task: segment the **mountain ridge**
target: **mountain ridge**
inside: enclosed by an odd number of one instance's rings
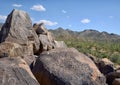
[[[91,41],[106,42],[110,42],[119,43],[120,41],[120,35],[112,33],[104,32],[106,31],[100,32],[96,30],[91,29],[87,29],[79,32],[77,31],[73,31],[69,29],[64,29],[60,27],[56,29],[55,30],[51,29],[48,31],[52,32],[55,37],[58,38],[73,39],[71,38],[77,39],[81,39],[85,41]]]

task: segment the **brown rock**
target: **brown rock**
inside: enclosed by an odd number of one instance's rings
[[[1,58],[0,61],[0,85],[40,85],[37,81],[36,79],[31,72],[29,68],[29,67],[24,60],[18,57],[16,58],[10,58],[6,57],[8,58]]]
[[[39,36],[39,34],[43,34],[47,35],[48,32],[44,25],[44,23],[40,23],[40,24],[35,23],[33,26],[33,28]]]
[[[16,10],[14,10],[9,14],[5,23],[1,29],[0,36],[0,42],[8,41],[10,42],[17,43],[23,46],[27,45],[29,42],[34,42],[32,43],[34,46],[34,52],[38,51],[39,49],[40,44],[39,41],[38,37],[36,33],[32,28],[32,23],[30,19],[30,18],[26,12],[18,10],[14,9]]]
[[[48,39],[50,38],[46,35],[44,35],[40,34],[39,37],[39,38],[41,45],[41,51],[45,51],[50,50],[54,48],[54,44],[51,39]]]
[[[111,72],[114,72],[114,64],[109,60],[110,59],[104,58],[100,60],[99,59],[98,66],[99,70],[105,75]]]
[[[21,56],[26,62],[29,66],[30,66],[30,65],[35,63],[36,59],[38,56],[34,55],[25,55]]]
[[[18,45],[20,44],[8,42],[4,42],[0,44],[0,55],[1,57],[5,57],[4,55],[4,54],[8,55],[6,57],[10,56],[10,57],[21,56],[25,53],[24,48],[23,50],[22,46]]]
[[[16,43],[6,42],[4,42],[0,44],[0,57],[9,57],[7,56],[12,57],[22,56],[26,54],[27,55],[33,55],[33,46],[31,46],[31,44],[27,46],[22,46]]]
[[[114,80],[112,85],[120,85],[120,78],[117,78]]]
[[[107,85],[112,85],[113,81],[117,78],[120,78],[120,70],[117,70],[113,72],[107,74],[106,77],[107,81],[105,81],[109,84]]]
[[[61,48],[57,49],[53,49],[49,51],[45,52],[42,53],[37,60],[34,67],[33,67],[32,71],[35,76],[40,83],[42,85],[106,85],[105,81],[105,77],[101,74],[94,63],[88,57],[83,54],[78,52],[78,51],[73,48]]]

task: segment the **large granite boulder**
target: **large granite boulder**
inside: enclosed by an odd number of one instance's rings
[[[42,85],[106,85],[105,80],[106,80],[104,76],[100,73],[96,66],[93,62],[93,61],[83,54],[78,52],[76,49],[72,48],[59,48],[57,49],[51,49],[53,50],[43,52],[36,61],[34,67],[33,66],[32,71],[36,78],[39,82]]]
[[[8,41],[11,42],[17,43],[23,46],[28,45],[29,42],[33,42],[30,44],[33,44],[34,50],[34,52],[37,52],[39,49],[40,44],[39,41],[38,37],[36,33],[33,29],[32,27],[32,23],[30,19],[30,18],[26,12],[14,9],[8,16],[5,23],[1,29],[0,36],[0,42]]]
[[[4,58],[0,58],[0,85],[40,85],[36,79],[33,75],[29,68],[29,67],[24,60],[19,57],[15,58],[11,58],[8,57]]]

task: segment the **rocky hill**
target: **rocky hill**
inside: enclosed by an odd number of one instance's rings
[[[51,33],[45,28],[44,23],[38,23],[40,24],[35,23],[32,27],[32,23],[28,14],[24,11],[14,9],[8,16],[6,21],[2,27],[0,33],[0,81],[0,85],[108,85],[119,85],[120,83],[120,70],[119,68],[115,68],[113,63],[106,58],[100,59],[97,58],[89,54],[86,55],[80,52],[79,52],[74,48],[68,48],[64,42],[62,41],[57,41],[53,38]],[[66,34],[68,33],[63,32]]]
[[[63,28],[59,28],[54,30],[48,30],[53,33],[56,38],[60,38],[71,39],[69,38],[73,39],[71,38],[75,39],[73,38],[77,39],[81,39],[85,41],[94,41],[103,42],[107,42],[120,43],[120,35],[114,34],[112,33],[110,34],[106,32],[101,32],[94,30],[91,29],[82,31],[80,32],[73,31],[68,29],[64,30]]]

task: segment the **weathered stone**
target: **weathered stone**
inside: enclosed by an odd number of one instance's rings
[[[106,58],[100,59],[95,57],[90,54],[86,54],[96,65],[99,69],[101,73],[104,73],[102,74],[106,75],[111,72],[112,72],[116,71],[114,69],[114,63],[110,61],[110,60]]]
[[[120,78],[120,70],[116,70],[115,72],[108,73],[106,76],[107,81],[105,81],[109,84],[107,85],[112,85],[113,81],[117,78]]]
[[[21,56],[26,62],[29,66],[37,60],[35,59],[39,56],[33,55],[25,55]]]
[[[105,80],[106,80],[105,78],[99,71],[93,62],[93,61],[83,54],[78,52],[78,51],[73,48],[61,48],[57,49],[53,49],[49,51],[43,52],[36,61],[35,65],[32,70],[33,73],[37,79],[40,83],[42,85],[106,85]]]
[[[18,10],[14,9],[16,10],[14,10],[9,14],[5,23],[1,29],[0,36],[0,42],[2,42],[7,41],[17,43],[23,46],[28,44],[28,43],[32,41],[34,46],[34,52],[38,51],[39,49],[40,44],[39,41],[38,37],[36,33],[32,28],[32,23],[30,19],[30,18],[26,12]]]
[[[24,60],[18,57],[16,58],[10,58],[6,57],[8,58],[1,58],[0,61],[0,85],[40,85],[36,79],[33,75],[29,68],[29,67]]]
[[[27,55],[32,55],[33,53],[33,47],[31,47],[31,45],[26,46],[22,46],[16,43],[6,42],[6,41],[0,44],[0,57],[13,57],[22,56],[26,54]]]
[[[114,80],[112,85],[120,85],[120,78],[117,78]]]
[[[19,44],[15,43],[8,42],[4,42],[0,44],[0,57],[3,57],[4,57],[4,54],[8,55],[6,57],[11,56],[9,57],[22,56],[23,55],[25,51],[24,50]],[[3,56],[2,56],[2,55],[3,55]]]
[[[114,72],[114,65],[111,61],[106,58],[101,59],[98,63],[98,67],[101,72],[105,75],[111,72]]]
[[[41,45],[41,51],[45,51],[50,50],[54,48],[54,44],[52,42],[48,37],[49,36],[45,35],[40,34],[39,37],[39,38]]]
[[[44,23],[40,23],[40,24],[35,23],[33,26],[33,27],[37,34],[43,34],[47,35],[48,32],[46,28],[45,27]]]
[[[67,45],[63,42],[65,41],[54,41],[55,43],[55,48],[67,48]]]

